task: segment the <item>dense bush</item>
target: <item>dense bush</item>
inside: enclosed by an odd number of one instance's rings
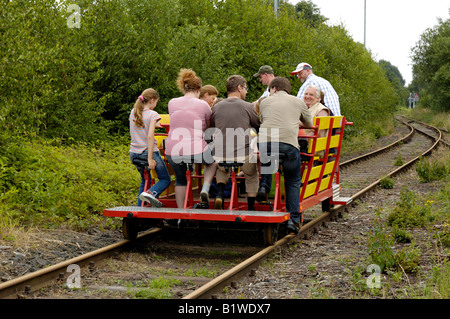
[[[277,19],[273,11],[273,1],[259,0],[175,0],[169,1],[147,0],[79,0],[79,28],[69,25],[77,11],[68,7],[73,1],[49,1],[11,0],[0,4],[0,32],[2,39],[0,46],[0,124],[12,133],[31,136],[37,135],[60,139],[66,143],[75,140],[91,141],[110,133],[127,134],[127,118],[134,101],[143,89],[153,87],[161,93],[160,112],[166,112],[169,99],[180,95],[175,84],[177,73],[181,67],[193,68],[206,84],[212,84],[219,88],[221,95],[225,97],[225,79],[232,74],[240,74],[248,78],[250,90],[247,99],[253,101],[264,91],[258,80],[252,76],[262,64],[271,64],[278,75],[290,77],[293,87],[292,93],[296,94],[302,83],[288,73],[304,60],[313,65],[315,73],[328,79],[334,86],[340,96],[343,114],[356,124],[348,132],[362,134],[380,123],[391,114],[398,100],[395,91],[382,70],[362,44],[354,42],[343,27],[330,27],[322,23],[311,23],[298,16],[291,5],[283,2]]]
[[[424,226],[429,222],[437,218],[433,212],[433,201],[419,199],[415,193],[406,189],[400,193],[400,199],[393,210],[388,216],[388,221],[389,225],[394,226],[401,228],[414,227],[420,227]]]
[[[67,28],[67,19],[69,15],[64,12],[65,4],[56,0],[36,1],[17,0],[19,1],[2,1],[0,5],[0,33],[1,37],[0,52],[0,123],[4,131],[31,136],[38,135],[62,139],[70,138],[88,140],[105,131],[101,123],[102,102],[96,96],[93,85],[101,76],[102,71],[94,46],[87,20],[85,27],[78,29]]]
[[[73,227],[82,227],[97,220],[105,208],[124,205],[135,205],[140,181],[140,177],[133,165],[129,162],[128,147],[112,142],[99,142],[95,147],[83,144],[69,147],[60,145],[51,141],[37,140],[32,142],[22,139],[16,139],[8,144],[8,149],[1,149],[2,153],[0,160],[0,175],[1,179],[0,190],[0,220],[10,218],[26,223],[51,224],[67,223]]]
[[[442,180],[448,178],[450,174],[450,164],[447,159],[442,152],[443,156],[440,161],[436,160],[432,161],[428,159],[420,158],[420,160],[417,164],[415,169],[419,177],[420,182],[425,183],[436,180]]]

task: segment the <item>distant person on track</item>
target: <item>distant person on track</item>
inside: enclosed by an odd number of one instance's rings
[[[152,207],[162,207],[161,202],[157,199],[162,192],[169,187],[171,180],[166,166],[161,156],[157,147],[157,142],[154,136],[155,127],[160,127],[159,122],[161,118],[158,113],[154,111],[159,99],[159,93],[155,90],[150,88],[143,91],[136,101],[134,107],[129,116],[131,141],[130,146],[130,158],[132,162],[137,160],[145,165],[134,164],[141,175],[141,181],[138,199],[138,206],[141,206],[143,201],[149,202]],[[154,169],[159,179],[147,192],[144,189],[145,185],[144,170],[146,165],[150,169]]]
[[[204,85],[200,90],[200,94],[199,98],[202,100],[206,101],[210,106],[212,108],[217,97],[219,93],[217,89],[212,85]]]
[[[204,132],[210,126],[211,108],[207,102],[199,99],[200,91],[202,84],[201,80],[192,69],[181,69],[178,76],[177,83],[178,88],[185,96],[171,99],[168,104],[168,109],[170,117],[170,128],[166,144],[166,151],[167,159],[174,170],[176,179],[175,190],[176,201],[179,208],[183,208],[185,199],[187,185],[186,172],[186,163],[196,163],[205,165],[203,186],[200,195],[201,202],[209,205],[209,189],[217,167],[212,156],[211,150],[204,139]]]
[[[283,77],[275,77],[269,85],[270,95],[261,102],[260,109],[261,126],[258,137],[259,141],[258,147],[260,152],[261,168],[261,176],[260,187],[257,196],[259,202],[265,201],[271,189],[272,179],[272,175],[275,169],[274,161],[283,158],[281,165],[283,168],[286,198],[286,211],[290,213],[290,219],[287,226],[289,233],[298,233],[300,220],[299,205],[301,181],[301,157],[299,149],[298,138],[299,126],[307,128],[311,128],[313,124],[311,115],[307,107],[303,101],[290,94],[291,85],[288,79]]]
[[[211,123],[211,127],[217,128],[220,132],[215,132],[215,152],[214,157],[217,162],[236,162],[243,163],[240,169],[244,172],[247,196],[248,210],[254,210],[254,205],[259,183],[259,178],[256,155],[251,147],[252,134],[252,130],[258,131],[260,122],[255,110],[251,103],[245,101],[247,93],[247,84],[245,78],[239,75],[232,75],[227,80],[226,85],[228,97],[215,105],[212,110]],[[220,164],[216,172],[217,188],[217,195],[215,201],[214,208],[219,209],[223,209],[224,193],[225,187],[230,175]]]
[[[303,84],[300,88],[298,92],[297,97],[304,100],[304,94],[307,87],[311,85],[315,85],[319,87],[324,93],[325,97],[325,104],[332,112],[333,116],[340,116],[341,114],[339,98],[336,92],[330,83],[330,82],[325,79],[314,74],[311,66],[307,63],[302,63],[298,64],[296,70],[292,71],[290,75],[296,75],[300,79]]]

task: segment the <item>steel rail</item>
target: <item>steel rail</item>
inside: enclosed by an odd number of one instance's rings
[[[87,266],[93,262],[100,261],[119,252],[128,248],[132,243],[128,240],[122,240],[122,241],[70,259],[51,266],[5,282],[0,284],[0,299],[9,299],[18,297],[20,298],[47,285],[52,281],[60,281],[64,280],[67,268],[70,264],[76,264],[81,268]],[[139,239],[155,233],[161,230],[160,228],[155,228],[138,236]]]
[[[229,284],[234,280],[240,278],[254,269],[268,256],[277,248],[283,246],[298,237],[307,236],[310,232],[315,231],[317,227],[325,223],[337,213],[343,210],[345,206],[339,205],[329,212],[325,212],[302,226],[297,235],[289,234],[279,240],[272,245],[267,247],[229,270],[223,274],[217,277],[184,297],[182,299],[204,299],[212,297],[214,294],[225,286]]]
[[[410,122],[408,123],[414,122],[418,123],[423,126],[425,126],[433,130],[437,131],[437,132],[439,136],[436,140],[444,145],[448,147],[450,147],[450,144],[444,140],[444,137],[442,133],[443,132],[449,133],[446,130],[438,128],[432,125],[416,120],[409,119],[404,117],[405,116],[400,116],[398,117],[402,117],[408,121]],[[428,135],[428,134],[420,130],[418,130],[421,134]],[[402,122],[404,124],[408,124],[403,121],[398,119],[396,119]]]
[[[254,268],[275,249],[284,245],[298,237],[305,236],[310,232],[315,230],[321,225],[326,222],[334,216],[346,209],[345,205],[337,205],[328,212],[324,212],[320,215],[301,227],[298,235],[288,235],[278,241],[273,245],[268,247],[241,263],[194,291],[182,298],[185,299],[203,299],[210,298],[216,292],[222,289],[234,279],[241,278],[248,273]],[[411,132],[406,136],[391,144],[376,151],[369,153],[346,162],[351,163],[362,160],[363,158],[370,157],[385,151],[411,138],[416,129],[407,123],[401,122],[411,128]],[[407,169],[423,156],[429,155],[432,151],[439,144],[440,138],[436,138],[425,133],[424,134],[435,140],[435,143],[427,150],[421,154],[388,174],[388,176],[393,176]],[[353,201],[375,188],[381,180],[379,179],[350,197]],[[439,129],[432,127],[436,131],[440,132]]]
[[[407,135],[400,139],[388,145],[371,152],[364,154],[354,158],[348,160],[344,162],[340,163],[340,168],[342,168],[353,163],[369,158],[373,156],[378,155],[391,149],[401,144],[401,143],[405,143],[411,139],[415,131],[415,129],[410,125],[408,123],[402,122],[405,125],[410,129],[410,131]]]
[[[436,148],[440,141],[440,134],[438,138],[434,137],[425,133],[421,132],[423,134],[435,140],[435,143],[428,149],[420,155],[412,159],[406,163],[382,177],[392,177],[407,169],[420,159],[421,157],[429,155]],[[369,185],[355,194],[351,196],[352,200],[353,201],[376,187],[380,183],[381,179],[380,178]],[[440,133],[440,130],[436,128],[431,126],[432,128]],[[408,126],[410,124],[404,123]],[[416,122],[423,124],[417,121]]]

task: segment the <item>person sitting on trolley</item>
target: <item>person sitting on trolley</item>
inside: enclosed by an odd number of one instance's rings
[[[154,110],[159,100],[159,95],[157,91],[152,88],[148,88],[139,96],[129,116],[131,141],[130,144],[130,159],[136,167],[140,174],[141,178],[138,200],[138,206],[141,206],[143,201],[150,203],[152,207],[161,207],[162,203],[158,199],[159,195],[168,188],[171,182],[168,170],[160,154],[154,134],[156,127],[159,127],[160,115]],[[145,177],[144,172],[145,168],[154,169],[158,177],[158,181],[148,190],[144,190],[145,184]]]
[[[298,233],[300,217],[299,208],[299,201],[301,182],[301,157],[299,149],[298,139],[299,124],[306,128],[311,128],[313,124],[311,115],[304,101],[290,94],[291,85],[288,79],[283,77],[275,77],[269,85],[270,96],[261,101],[260,112],[261,125],[258,137],[258,146],[260,154],[261,168],[261,176],[260,187],[257,196],[257,200],[261,202],[265,201],[271,188],[272,180],[272,175],[278,167],[273,163],[278,159],[283,158],[281,165],[283,167],[286,198],[286,211],[290,213],[290,219],[287,226],[289,232]]]
[[[322,93],[323,93],[319,87],[315,85],[310,85],[306,88],[303,99],[310,112],[312,117],[321,117],[330,116],[330,109],[322,104]],[[306,151],[303,152],[307,154],[308,142],[306,138],[299,138],[299,144],[302,145],[302,143],[306,145]],[[320,130],[318,133],[318,138],[324,137],[328,135],[328,130]],[[314,130],[306,129],[304,131],[305,135],[310,136],[314,135]],[[324,151],[319,151],[314,155],[321,157],[324,155]],[[301,148],[301,152],[303,151]]]
[[[217,167],[212,156],[211,150],[204,139],[205,130],[210,126],[211,109],[208,103],[199,99],[200,91],[202,84],[201,80],[192,69],[181,69],[177,79],[177,84],[178,88],[184,95],[170,100],[168,104],[168,109],[170,117],[170,128],[166,144],[166,151],[167,159],[174,170],[176,179],[175,188],[175,195],[178,208],[183,208],[185,200],[187,187],[186,170],[186,164],[196,163],[205,165],[203,186],[199,196],[202,203],[209,205],[209,189]]]
[[[259,183],[259,175],[256,163],[257,163],[256,156],[250,146],[252,137],[251,131],[253,128],[256,132],[259,130],[260,122],[253,105],[245,100],[247,93],[247,88],[246,79],[239,75],[232,75],[227,80],[226,85],[228,98],[216,104],[212,109],[211,122],[211,126],[216,128],[214,143],[214,158],[219,164],[216,174],[217,186],[217,195],[215,201],[214,208],[219,209],[223,209],[224,193],[224,189],[231,173],[219,163],[223,162],[230,163],[238,162],[242,163],[242,172],[244,173],[247,196],[248,210],[254,210],[254,205]]]

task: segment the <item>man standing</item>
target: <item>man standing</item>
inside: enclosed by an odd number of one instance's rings
[[[268,86],[275,76],[274,77],[274,72],[272,67],[268,65],[265,65],[260,67],[259,71],[252,76],[255,77],[259,77],[260,82],[265,86],[267,86],[267,88],[259,99],[269,96],[269,88]]]
[[[296,75],[300,79],[303,84],[300,88],[297,97],[303,100],[305,91],[308,86],[312,85],[316,85],[324,92],[324,96],[325,106],[329,108],[332,112],[334,116],[341,116],[339,98],[336,92],[330,83],[330,82],[323,78],[313,74],[312,67],[307,63],[300,63],[295,70],[291,72],[291,75]]]
[[[251,103],[245,101],[247,93],[247,86],[245,78],[239,75],[232,75],[227,80],[226,86],[228,98],[216,104],[212,109],[211,122],[211,126],[216,128],[214,139],[214,159],[219,165],[216,174],[217,188],[218,195],[216,196],[214,208],[219,209],[223,209],[224,194],[225,186],[229,178],[230,173],[226,169],[219,164],[222,162],[234,162],[243,163],[241,168],[244,174],[247,194],[248,210],[254,210],[254,205],[259,183],[259,176],[256,163],[257,163],[256,156],[250,146],[251,138],[251,130],[259,130],[260,122],[255,110]]]
[[[260,109],[261,126],[258,137],[259,141],[258,145],[260,154],[261,166],[261,178],[260,187],[256,197],[259,202],[264,201],[270,191],[272,182],[272,175],[276,167],[273,162],[282,158],[282,163],[285,183],[286,203],[286,211],[290,213],[290,219],[287,226],[289,233],[298,233],[300,220],[299,205],[301,181],[301,157],[299,149],[298,139],[299,125],[305,128],[312,128],[313,124],[311,115],[303,100],[299,99],[294,96],[290,95],[291,85],[288,79],[283,77],[275,77],[269,85],[270,95],[261,102]]]

